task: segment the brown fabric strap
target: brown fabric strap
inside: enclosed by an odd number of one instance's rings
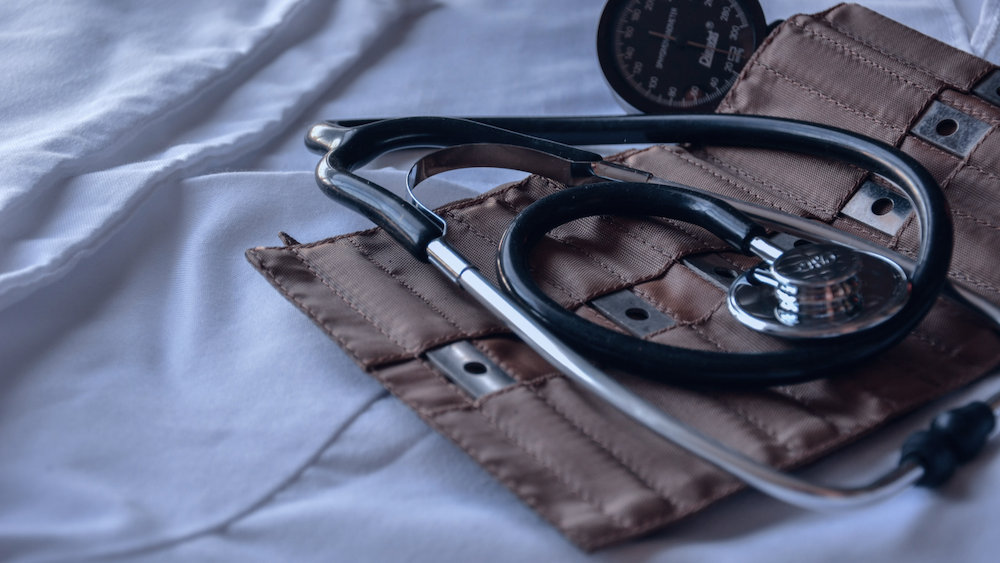
[[[376,229],[313,243],[248,250],[252,264],[373,376],[581,547],[591,550],[659,529],[741,488],[739,482],[652,435],[600,401],[576,388],[431,266],[414,260],[383,232]],[[966,105],[996,120],[1000,111],[969,97],[967,91],[991,66],[856,6],[844,5],[815,16],[799,16],[784,23],[755,56],[721,111],[765,113],[845,126],[904,147],[943,176],[957,213],[970,214],[966,230],[960,230],[953,277],[987,289],[999,286],[995,239],[1000,209],[983,187],[963,178],[995,173],[986,168],[993,145],[984,141],[965,162],[930,150],[906,132],[932,98]],[[802,465],[860,437],[894,417],[973,380],[1000,362],[1000,337],[975,313],[942,298],[917,330],[890,352],[841,377],[797,385],[751,390],[708,392],[660,385],[622,373],[617,376],[636,393],[680,419],[755,459],[785,468]],[[628,287],[676,321],[675,325],[649,337],[655,341],[684,347],[729,351],[771,350],[785,345],[738,326],[725,309],[723,292],[679,261],[687,255],[724,250],[724,245],[697,227],[670,221],[601,217],[578,221],[555,230],[535,251],[536,277],[551,297],[589,319],[614,327],[587,303],[597,296]],[[763,151],[654,147],[622,154],[618,159],[668,179],[824,220],[866,237],[912,253],[914,226],[892,239],[838,213],[865,173],[824,161]],[[533,177],[441,209],[449,224],[449,241],[488,276],[493,276],[497,244],[510,219],[528,204],[563,186]],[[425,360],[426,350],[467,339],[517,381],[516,385],[473,401]],[[741,269],[751,262],[735,253],[721,254]],[[871,89],[868,98],[843,83]]]

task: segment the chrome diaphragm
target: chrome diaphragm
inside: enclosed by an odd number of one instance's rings
[[[729,287],[728,308],[742,324],[759,331],[788,338],[823,338],[847,334],[873,327],[887,320],[905,304],[909,295],[909,286],[905,273],[897,264],[880,256],[834,244],[804,244],[783,252],[770,263],[765,262],[745,272]]]

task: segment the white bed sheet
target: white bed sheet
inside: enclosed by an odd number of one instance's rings
[[[302,133],[316,119],[428,114],[461,115],[612,114],[620,111],[602,80],[592,43],[603,1],[390,0],[173,2],[7,2],[0,6],[0,116],[6,129],[0,145],[0,553],[2,561],[546,560],[673,561],[992,561],[999,543],[989,524],[1000,517],[1000,466],[996,444],[940,492],[911,491],[878,507],[846,514],[816,514],[780,505],[755,493],[742,494],[654,537],[591,555],[583,554],[457,449],[383,391],[244,261],[245,248],[276,243],[279,229],[305,242],[366,227],[369,223],[322,197],[311,176],[317,158],[302,147]],[[861,3],[953,45],[999,61],[997,0],[982,1],[980,23],[969,21],[979,2],[942,0],[874,0]],[[894,448],[920,415],[808,472],[821,478],[862,480],[893,464]],[[436,204],[480,192],[506,177],[493,172],[434,183],[426,196]],[[768,19],[824,9],[835,2],[821,0],[762,0]],[[403,159],[383,159],[367,172],[372,178],[401,190]]]

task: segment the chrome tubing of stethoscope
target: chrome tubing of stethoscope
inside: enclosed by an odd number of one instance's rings
[[[923,468],[914,463],[904,463],[868,485],[852,488],[835,488],[814,484],[758,462],[691,428],[640,398],[571,349],[536,321],[514,301],[495,287],[452,247],[439,237],[427,245],[427,252],[431,262],[453,281],[471,294],[476,300],[501,319],[526,343],[571,380],[663,438],[718,467],[768,495],[790,504],[813,510],[827,510],[858,507],[874,503],[894,495],[920,480],[924,473]]]

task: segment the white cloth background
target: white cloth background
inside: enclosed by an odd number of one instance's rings
[[[0,3],[0,278],[0,561],[437,561],[584,560],[633,561],[992,561],[1000,544],[990,525],[1000,517],[1000,449],[994,445],[941,492],[912,491],[871,510],[841,514],[815,514],[781,505],[755,493],[745,493],[657,536],[589,556],[579,551],[462,453],[385,393],[244,261],[246,247],[275,244],[280,229],[305,242],[366,227],[369,223],[322,197],[311,178],[316,159],[300,141],[307,126],[318,119],[428,114],[465,115],[610,114],[620,112],[602,79],[592,43],[603,0],[531,2],[484,0],[322,0],[121,2],[43,0]],[[1000,1],[952,0],[874,0],[862,3],[950,44],[1000,62]],[[860,481],[891,465],[906,425],[899,425],[808,472],[822,478]],[[494,186],[500,176],[480,173],[428,185],[427,198],[438,204]],[[827,0],[762,0],[769,20],[827,8]],[[402,187],[402,165],[388,158],[367,174],[397,189]]]

